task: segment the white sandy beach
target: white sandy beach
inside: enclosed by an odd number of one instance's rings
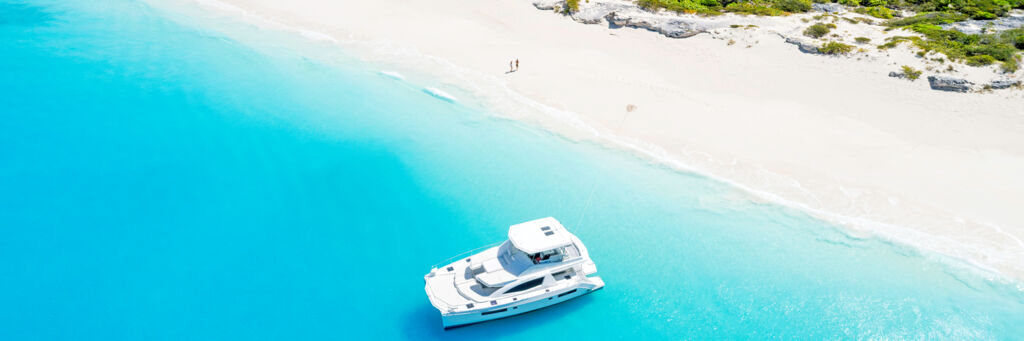
[[[368,61],[390,69],[428,74],[435,82],[419,86],[435,87],[458,98],[469,95],[500,114],[533,123],[574,139],[589,140],[637,152],[679,168],[719,178],[754,193],[758,198],[797,207],[849,227],[859,235],[868,233],[955,257],[1017,279],[1024,279],[1024,96],[1020,90],[962,94],[930,90],[924,79],[913,83],[885,76],[899,66],[869,58],[839,58],[804,54],[768,30],[752,29],[737,33],[734,44],[707,34],[677,40],[644,30],[580,24],[564,16],[536,9],[529,0],[436,1],[221,0],[223,4],[201,3],[210,10],[233,11],[324,34]],[[507,74],[509,60],[519,58],[521,70]],[[749,19],[733,17],[740,24]]]

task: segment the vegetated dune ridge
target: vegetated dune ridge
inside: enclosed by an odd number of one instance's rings
[[[965,261],[1009,279],[1024,279],[1024,210],[1020,210],[1024,184],[1024,94],[1019,90],[964,94],[931,90],[925,81],[910,82],[885,75],[898,67],[876,58],[828,57],[803,53],[779,37],[779,30],[748,28],[730,42],[720,34],[700,34],[684,39],[673,39],[644,30],[579,24],[566,17],[537,10],[530,1],[504,0],[485,2],[384,0],[364,2],[349,1],[299,0],[284,3],[268,0],[180,0],[184,4],[241,17],[271,28],[296,31],[307,37],[329,41],[385,70],[402,72],[408,82],[452,94],[465,105],[482,104],[498,115],[536,124],[575,140],[592,140],[614,148],[625,149],[679,169],[709,175],[751,192],[755,198],[796,207],[849,228],[853,235],[873,235]],[[726,15],[714,18],[746,25],[753,17]],[[509,60],[519,58],[521,69],[509,73]]]

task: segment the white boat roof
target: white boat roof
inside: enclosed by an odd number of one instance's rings
[[[571,234],[554,217],[547,217],[510,226],[508,235],[509,239],[516,248],[529,254],[537,253],[554,249],[572,244]]]

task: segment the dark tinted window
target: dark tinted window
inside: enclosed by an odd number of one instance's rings
[[[544,277],[539,277],[541,278],[534,279],[523,283],[507,291],[507,293],[519,292],[533,288],[543,283]]]
[[[481,313],[481,315],[486,315],[498,313],[505,312],[507,311],[507,308],[497,310],[489,311]]]

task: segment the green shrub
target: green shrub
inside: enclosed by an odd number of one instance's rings
[[[811,8],[811,1],[807,0],[773,0],[773,7],[787,12],[797,13],[808,12]]]
[[[894,27],[910,26],[911,25],[920,23],[935,24],[946,24],[967,19],[967,16],[961,14],[942,12],[930,12],[926,13],[921,13],[911,17],[891,20],[886,23],[887,26]]]
[[[829,33],[832,29],[836,27],[834,24],[827,24],[817,23],[810,26],[803,31],[803,34],[806,36],[816,38],[820,38],[824,36]]]
[[[995,14],[983,11],[977,11],[970,14],[970,15],[972,19],[985,20],[989,20],[998,18],[999,17]]]
[[[893,36],[895,37],[890,37],[886,39],[887,43],[878,46],[879,49],[882,50],[895,47],[901,43],[906,42],[916,42],[922,39],[918,37],[908,36]]]
[[[1017,49],[1019,49],[1024,50],[1024,33],[1022,33],[1014,38],[1014,44]]]
[[[854,38],[857,43],[861,44],[865,44],[870,42],[871,40],[870,38],[864,37],[857,37],[855,38]]]
[[[763,3],[738,2],[734,2],[729,4],[725,7],[725,11],[729,12],[754,15],[777,16],[783,15],[786,13],[779,9],[770,7]]]
[[[566,0],[566,8],[568,13],[578,12],[579,10],[579,1],[581,0]]]
[[[968,18],[989,19],[1006,15],[1013,8],[1024,8],[1024,0],[637,0],[637,4],[648,9],[664,9],[678,12],[716,15],[725,12],[773,16],[810,11],[812,2],[835,2],[852,7],[856,12],[879,18],[888,19],[893,18],[897,10],[910,10],[921,14],[911,18],[898,19],[894,26],[905,26],[923,21],[931,23],[947,20],[957,21]],[[567,0],[566,10],[577,11],[579,0]]]
[[[819,49],[819,51],[825,54],[836,55],[849,53],[853,50],[853,46],[833,41],[829,41],[822,45]]]
[[[1012,64],[1008,68],[1014,69],[1019,49],[1015,42],[1018,36],[1024,34],[1024,29],[1019,28],[1005,31],[994,34],[967,34],[953,30],[945,30],[935,24],[917,23],[906,28],[923,35],[924,39],[910,39],[918,49],[926,53],[932,51],[943,53],[951,60],[964,60],[968,65],[975,66],[990,65],[996,61]]]
[[[1012,73],[1016,72],[1019,68],[1019,63],[1017,59],[1018,58],[1015,58],[1010,60],[1002,62],[1001,69],[1002,71],[1008,73]]]
[[[660,8],[681,13],[702,14],[711,15],[720,14],[721,4],[716,0],[638,0],[637,4],[642,7],[648,9],[655,9]]]
[[[990,65],[996,62],[995,58],[989,55],[977,55],[975,56],[967,57],[966,64],[970,66],[985,66]]]
[[[878,18],[885,19],[891,19],[894,15],[894,11],[888,8],[880,6],[875,6],[871,7],[866,7],[856,8],[855,12],[867,15]]]
[[[922,72],[922,71],[918,70],[906,65],[902,65],[901,68],[903,72],[906,76],[908,79],[912,81],[917,79],[921,76]]]
[[[1002,61],[1006,61],[1012,59],[1018,50],[1011,45],[997,42],[979,42],[979,44],[966,47],[967,55],[987,55],[991,56],[995,59]]]

